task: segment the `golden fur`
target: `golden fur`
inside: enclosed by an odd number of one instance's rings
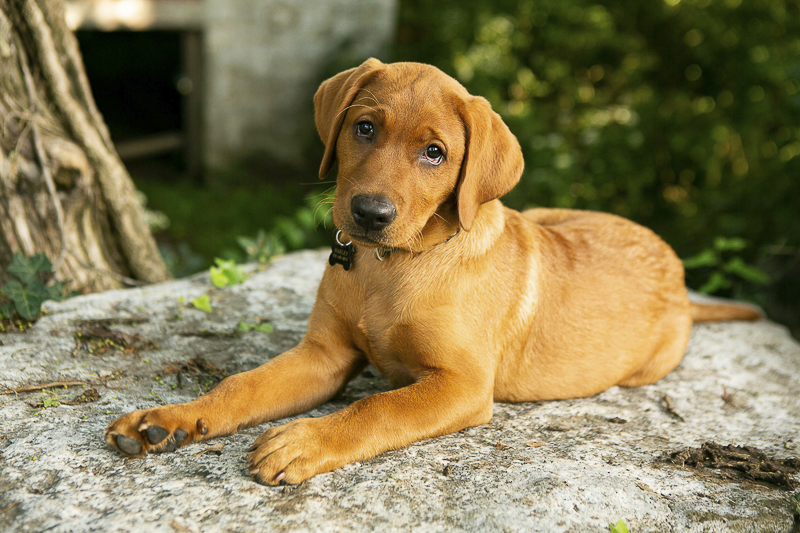
[[[315,97],[315,120],[326,149],[319,173],[324,178],[338,161],[337,187],[333,210],[335,226],[357,245],[350,271],[338,265],[326,267],[306,335],[299,345],[256,369],[227,378],[209,393],[187,404],[163,406],[127,414],[113,422],[106,431],[107,443],[134,457],[220,435],[307,410],[330,399],[370,362],[397,388],[362,399],[333,414],[315,419],[302,418],[270,429],[255,441],[249,463],[252,474],[266,483],[299,482],[314,475],[420,440],[489,422],[495,401],[529,401],[590,396],[615,385],[638,386],[658,381],[681,361],[694,319],[757,318],[755,312],[735,306],[695,306],[687,299],[682,264],[670,247],[648,229],[610,214],[554,209],[534,209],[522,213],[505,208],[498,199],[518,182],[524,165],[518,142],[484,98],[472,96],[457,82],[431,66],[409,63],[385,64],[372,59],[323,83]],[[382,210],[375,220],[358,221],[355,197],[366,198]]]

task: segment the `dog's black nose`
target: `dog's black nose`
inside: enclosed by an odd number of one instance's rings
[[[354,221],[362,228],[366,230],[381,230],[390,225],[396,217],[397,213],[395,206],[390,200],[382,196],[371,196],[357,195],[352,199],[351,206],[351,210]]]

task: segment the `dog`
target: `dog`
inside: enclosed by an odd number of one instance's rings
[[[490,422],[494,401],[517,402],[589,397],[613,386],[636,387],[656,382],[677,366],[684,355],[693,321],[760,318],[755,310],[732,305],[699,305],[688,302],[682,263],[670,247],[650,230],[612,214],[541,208],[520,212],[505,208],[498,199],[516,185],[524,168],[519,142],[485,99],[471,95],[456,81],[433,66],[413,63],[387,64],[371,59],[322,83],[314,98],[316,127],[326,147],[318,175],[324,179],[338,162],[337,185],[331,214],[338,231],[330,261],[324,273],[305,336],[299,345],[253,370],[226,378],[210,392],[186,404],[162,406],[126,414],[108,425],[105,442],[129,457],[161,452],[309,410],[331,399],[370,363],[396,388],[357,401],[340,411],[318,418],[300,418],[268,430],[250,447],[249,472],[265,484],[297,484],[317,474],[422,440]]]

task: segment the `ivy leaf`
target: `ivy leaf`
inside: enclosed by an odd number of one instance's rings
[[[706,249],[700,253],[684,260],[683,259],[684,269],[691,269],[718,265],[719,259],[714,250],[710,249]]]
[[[36,280],[39,273],[51,271],[53,265],[44,254],[38,254],[29,258],[25,258],[21,253],[17,252],[13,257],[12,263],[7,269],[7,271],[17,277],[23,284],[27,285]]]
[[[53,284],[46,288],[48,296],[47,300],[48,299],[56,301],[63,301],[65,297],[63,293],[63,284],[60,282],[56,282]]]
[[[0,318],[11,318],[14,313],[15,306],[12,301],[11,303],[0,303]]]
[[[209,298],[207,294],[203,294],[197,298],[193,299],[191,302],[194,307],[200,310],[210,313],[213,311],[211,307]]]
[[[37,318],[40,312],[42,303],[48,298],[47,290],[41,282],[35,281],[24,286],[18,280],[9,280],[2,288],[2,292],[6,297],[14,302],[15,309],[20,316],[27,320],[33,320]]]
[[[760,269],[754,266],[747,265],[741,257],[734,257],[724,265],[724,270],[729,273],[734,274],[747,281],[759,284],[766,284],[770,282],[770,277]]]

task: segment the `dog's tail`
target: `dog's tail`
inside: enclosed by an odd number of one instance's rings
[[[725,321],[738,320],[754,321],[763,318],[761,314],[755,309],[749,306],[733,304],[703,304],[691,302],[691,310],[693,322]]]

